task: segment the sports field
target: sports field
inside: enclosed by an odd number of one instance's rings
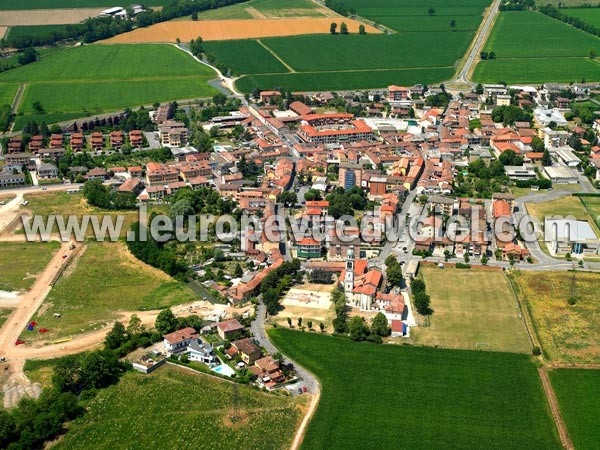
[[[339,17],[335,12],[311,0],[252,0],[250,1],[211,10],[204,11],[199,14],[199,20],[221,20],[244,19],[282,18],[291,17]]]
[[[592,25],[596,27],[600,27],[600,7],[596,8],[574,8],[570,9],[566,8],[559,11],[568,16],[577,18],[588,24]]]
[[[140,45],[136,46],[120,45],[91,45],[63,50],[52,54],[35,63],[0,74],[0,84],[21,82],[27,84],[18,111],[27,115],[34,112],[33,104],[37,101],[41,103],[46,113],[52,113],[89,115],[125,107],[179,99],[199,98],[213,95],[217,91],[206,83],[216,75],[211,69],[195,61],[185,53],[169,45]]]
[[[595,49],[596,53],[600,52],[600,39],[552,18],[532,11],[500,12],[485,47],[486,51],[495,53],[497,59],[478,62],[474,72],[474,80],[481,82],[493,82],[504,81],[509,83],[516,82],[580,81],[584,79],[588,81],[600,81],[600,62],[587,58],[591,49]]]
[[[549,376],[558,401],[562,416],[566,424],[570,437],[576,450],[597,450],[600,439],[600,428],[598,424],[600,420],[600,375],[600,370],[570,369],[558,369],[549,371]]]
[[[234,384],[166,365],[147,375],[131,372],[124,375],[117,385],[102,390],[89,405],[89,412],[69,425],[69,432],[55,445],[56,449],[171,448],[209,448],[214,450],[240,448],[272,450],[289,448],[301,414],[298,402],[286,397],[263,393],[248,386]]]
[[[538,272],[522,271],[511,275],[513,282],[523,302],[530,311],[536,332],[541,342],[545,355],[552,361],[570,363],[600,363],[600,298],[597,294],[600,281],[600,275],[593,273],[576,273],[574,282],[571,272]],[[568,300],[573,295],[577,300],[575,305],[569,305]]]
[[[512,293],[509,282],[501,271],[477,269],[466,270],[450,268],[439,269],[435,266],[423,266],[420,271],[427,286],[427,291],[431,298],[431,307],[434,311],[427,326],[413,328],[411,336],[417,344],[450,348],[474,349],[522,353],[530,353],[532,346],[521,318],[516,298]]]
[[[56,251],[61,247],[57,242],[41,243],[32,243],[0,242],[0,290],[9,291],[16,291],[30,288],[34,283],[36,279],[36,275],[44,269]]]
[[[299,332],[278,328],[269,331],[270,337],[280,350],[315,374],[321,382],[322,394],[315,416],[309,424],[302,449],[360,449],[403,448],[419,449],[454,448],[518,449],[526,448],[559,449],[560,445],[535,366],[527,355],[356,343],[344,338]]]
[[[21,336],[28,341],[44,339],[51,340],[73,335],[99,328],[118,317],[118,312],[155,309],[194,301],[197,297],[185,286],[177,282],[162,272],[141,263],[128,252],[122,242],[116,243],[88,243],[82,255],[75,260],[52,289],[44,303],[34,317],[41,327],[51,329],[48,333],[42,334],[25,331]],[[61,313],[61,319],[54,319],[53,313]]]

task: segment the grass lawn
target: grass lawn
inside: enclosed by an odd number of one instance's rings
[[[597,294],[600,278],[600,274],[590,273],[576,273],[574,294],[577,298],[576,305],[569,305],[567,301],[571,295],[572,283],[572,272],[514,272],[511,278],[523,302],[528,308],[533,320],[535,328],[546,356],[552,361],[569,363],[600,362],[600,298]]]
[[[95,399],[90,402],[88,413],[71,424],[65,437],[56,445],[56,449],[98,449],[163,447],[174,448],[191,448],[230,449],[234,448],[273,449],[289,448],[300,416],[300,410],[295,401],[290,398],[260,392],[250,387],[217,380],[200,374],[190,373],[178,368],[167,365],[148,375],[131,372],[126,374],[117,385],[102,390]],[[231,422],[235,395],[241,420]]]
[[[18,89],[18,83],[0,83],[0,105],[3,105],[7,104],[11,105]]]
[[[36,242],[29,243],[7,242],[0,242],[0,290],[11,291],[16,291],[30,288],[34,283],[36,278],[36,274],[40,273],[46,266],[56,251],[61,247],[57,242],[40,243]]]
[[[13,131],[21,131],[29,121],[34,121],[40,123],[45,122],[48,126],[59,122],[68,121],[82,117],[86,117],[88,115],[82,111],[75,113],[58,113],[17,115],[14,120]]]
[[[587,58],[591,49],[595,49],[597,54],[600,50],[600,39],[557,20],[533,11],[500,12],[485,46],[485,51],[496,53],[496,59],[479,62],[474,71],[474,80],[481,82],[493,82],[504,81],[509,83],[526,82],[545,82],[552,81],[563,82],[587,80],[588,81],[600,81],[600,65],[597,61]]]
[[[18,111],[27,115],[34,113],[33,103],[39,101],[48,114],[93,114],[116,109],[162,101],[208,97],[218,92],[206,83],[215,77],[215,73],[208,67],[198,63],[186,54],[170,45],[89,45],[62,50],[43,58],[37,62],[0,74],[0,82],[19,82],[26,83],[25,93]]]
[[[527,209],[531,215],[535,216],[543,223],[544,217],[557,215],[562,216],[571,215],[581,220],[588,219],[587,212],[578,197],[564,197],[559,199],[547,202],[537,203],[526,203]]]
[[[597,449],[600,438],[600,428],[598,424],[600,420],[600,375],[600,370],[570,369],[557,369],[549,372],[549,376],[559,403],[560,410],[567,427],[569,435],[574,445],[577,450],[590,450]]]
[[[315,416],[309,424],[302,449],[375,449],[400,448],[422,449],[443,448],[484,448],[488,449],[561,448],[536,369],[530,357],[525,355],[355,343],[343,338],[299,332],[278,328],[269,331],[269,335],[280,350],[314,373],[322,383],[322,395]]]
[[[441,269],[429,266],[422,266],[421,272],[431,299],[431,306],[434,312],[430,319],[430,325],[425,327],[416,327],[412,329],[411,336],[417,344],[450,348],[479,349],[476,344],[489,344],[489,350],[506,352],[529,353],[531,349],[531,343],[520,315],[519,308],[508,281],[501,271],[474,269],[466,270],[450,268]]]
[[[12,311],[11,309],[0,308],[0,329],[4,323],[8,318]]]
[[[589,214],[594,220],[597,226],[600,227],[600,197],[580,197],[580,200],[583,202],[584,206]]]
[[[24,332],[22,336],[27,340],[53,340],[97,329],[118,317],[118,311],[151,310],[191,302],[198,299],[189,288],[160,271],[145,265],[136,259],[127,251],[124,243],[89,243],[81,257],[75,260],[52,289],[44,303],[34,317],[41,327],[50,328],[50,332],[43,334],[32,332]],[[59,320],[53,317],[53,313],[59,313],[63,316]]]

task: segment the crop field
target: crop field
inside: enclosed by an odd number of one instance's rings
[[[425,266],[420,269],[431,299],[431,306],[434,312],[430,319],[429,326],[417,327],[412,330],[411,336],[416,344],[449,348],[478,349],[507,352],[526,353],[531,352],[531,343],[527,335],[516,300],[512,292],[508,281],[501,271],[481,270],[474,269],[466,270],[450,268],[440,269],[436,267]]]
[[[49,328],[50,332],[43,334],[25,331],[21,336],[28,341],[43,339],[50,340],[69,336],[96,329],[120,316],[117,312],[156,309],[194,301],[196,297],[191,290],[160,271],[142,264],[129,253],[122,242],[116,243],[88,243],[82,255],[75,260],[52,289],[34,319],[43,327]],[[53,317],[53,313],[60,313],[62,317],[58,320]]]
[[[485,50],[496,54],[496,60],[479,61],[474,72],[474,80],[484,82],[497,82],[501,80],[506,82],[579,81],[586,79],[587,81],[600,80],[600,65],[597,61],[587,58],[591,49],[595,49],[596,53],[600,52],[600,39],[552,18],[532,11],[517,11],[515,12],[501,12],[486,44]]]
[[[216,75],[211,69],[198,63],[186,54],[172,46],[162,45],[117,46],[93,45],[63,50],[52,54],[35,63],[0,74],[0,82],[21,82],[27,84],[18,112],[26,115],[34,113],[33,102],[40,102],[47,114],[93,114],[125,107],[181,99],[207,97],[217,92],[206,83]]]
[[[458,16],[444,16],[440,15],[430,16],[424,14],[421,16],[392,16],[370,17],[369,19],[377,23],[383,24],[399,32],[418,32],[441,31],[472,31],[477,30],[482,18],[481,14],[476,15]],[[455,22],[455,28],[451,27],[450,23],[453,19]]]
[[[204,46],[206,51],[214,55],[236,74],[242,73],[285,73],[289,70],[278,60],[262,45],[257,40],[230,40],[228,41],[220,41],[206,42]]]
[[[282,449],[290,446],[300,415],[300,409],[296,402],[289,398],[260,392],[248,386],[237,385],[235,395],[233,384],[167,365],[148,375],[131,372],[124,375],[117,385],[102,390],[95,399],[90,402],[88,414],[70,424],[69,430],[62,440],[55,445],[56,449],[79,449],[152,448],[158,445],[171,448],[210,448],[216,450],[238,448]],[[230,420],[237,410],[239,419]]]
[[[20,10],[43,9],[55,9],[72,8],[109,7],[115,6],[115,0],[3,0],[0,3],[0,10]],[[142,3],[147,6],[160,6],[169,4],[172,0],[146,0]]]
[[[11,27],[8,33],[8,37],[14,38],[28,36],[44,36],[48,35],[53,32],[57,32],[64,31],[67,25],[33,25],[31,26],[19,26]]]
[[[571,273],[559,272],[532,272],[525,271],[514,273],[511,278],[522,301],[528,308],[545,354],[551,361],[569,363],[600,363],[600,298],[597,294],[600,279],[600,275],[593,273],[576,273],[574,284]],[[567,299],[574,295],[577,300],[575,305],[569,305]]]
[[[283,328],[269,330],[270,337],[281,351],[315,374],[321,382],[322,394],[315,416],[309,424],[302,449],[397,448],[401,439],[403,448],[421,449],[444,448],[467,448],[510,449],[532,448],[559,449],[560,445],[536,369],[530,357],[526,355],[355,343],[343,338],[291,331]]]
[[[234,20],[188,21],[183,20],[158,23],[145,28],[139,28],[127,33],[118,35],[101,42],[119,44],[174,42],[179,38],[184,43],[201,36],[204,41],[215,41],[236,39],[259,38],[278,36],[290,36],[310,34],[328,34],[332,18],[284,18],[277,19]],[[357,33],[360,23],[348,18],[338,19],[338,25],[343,20],[347,25],[350,33]],[[368,33],[382,33],[374,27],[365,26]]]
[[[221,20],[244,19],[279,18],[294,17],[334,17],[338,16],[335,12],[310,0],[252,0],[250,1],[211,10],[204,11],[199,14],[199,20]]]
[[[0,242],[0,290],[9,291],[16,291],[30,288],[34,283],[36,278],[36,274],[40,273],[47,265],[55,252],[61,247],[57,242],[39,243]]]
[[[574,17],[579,19],[586,23],[587,23],[596,27],[600,27],[600,8],[575,8],[573,9],[561,9],[561,13],[571,17]]]
[[[549,371],[549,376],[559,403],[561,414],[566,424],[570,438],[577,450],[592,450],[597,448],[600,440],[600,429],[598,425],[600,421],[600,376],[600,370],[572,369],[557,369]]]
[[[28,122],[33,121],[38,123],[45,122],[49,126],[56,123],[73,120],[81,117],[85,117],[87,114],[82,111],[77,113],[57,113],[39,114],[17,115],[14,120],[13,131],[21,131]]]
[[[22,11],[10,11],[0,9],[0,25],[10,26],[39,25],[73,24],[81,22],[89,18],[98,16],[103,8],[77,8],[75,9],[42,9]]]
[[[0,105],[8,104],[12,104],[13,100],[18,89],[18,83],[0,83]]]

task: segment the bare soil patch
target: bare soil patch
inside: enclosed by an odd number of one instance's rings
[[[129,43],[176,42],[177,38],[184,42],[202,36],[204,41],[226,40],[314,34],[328,34],[332,18],[285,18],[281,19],[222,20],[216,21],[172,21],[160,23],[145,28],[141,28],[114,37],[101,42],[109,44]],[[344,17],[350,33],[357,33],[361,23]],[[381,33],[381,31],[365,24],[366,32],[371,33]]]
[[[35,25],[73,24],[81,22],[88,18],[98,16],[103,9],[101,8],[79,8],[75,9],[49,9],[14,11],[4,11],[0,12],[0,25],[6,26]]]

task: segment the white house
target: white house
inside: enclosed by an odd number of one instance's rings
[[[190,342],[188,346],[186,351],[188,355],[190,361],[196,361],[201,362],[208,365],[218,362],[218,360],[214,353],[211,345],[203,342],[199,339]]]
[[[183,351],[193,342],[198,342],[199,336],[195,329],[191,327],[188,327],[163,336],[163,345],[166,351],[170,353],[175,353]]]

